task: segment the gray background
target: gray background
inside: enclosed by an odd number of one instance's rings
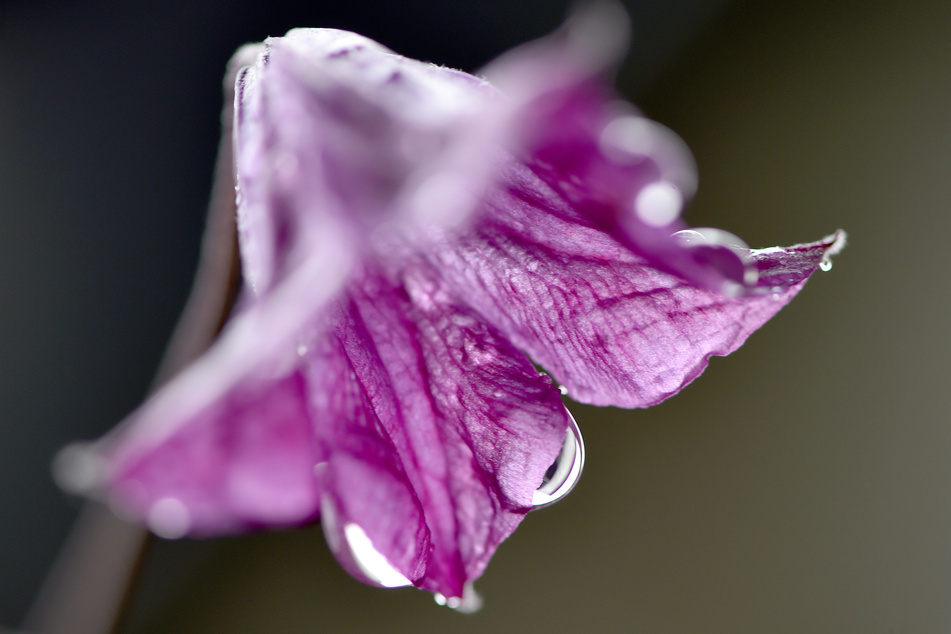
[[[587,473],[568,500],[528,517],[477,583],[487,605],[477,616],[456,615],[416,590],[381,591],[352,582],[335,564],[316,529],[204,542],[161,542],[151,555],[128,629],[159,632],[391,631],[938,632],[951,630],[951,440],[947,316],[951,113],[951,6],[943,2],[632,2],[637,40],[619,83],[647,112],[684,136],[700,163],[700,193],[687,214],[691,223],[727,227],[757,247],[815,239],[840,226],[849,230],[852,242],[829,274],[817,274],[800,297],[731,358],[714,360],[708,372],[682,394],[655,409],[634,412],[573,406],[588,448]],[[51,485],[47,464],[58,445],[104,432],[139,402],[187,291],[195,261],[216,142],[220,69],[237,44],[301,25],[341,26],[361,31],[408,55],[473,70],[507,47],[556,27],[566,7],[560,2],[374,3],[343,9],[312,2],[303,9],[283,3],[69,3],[0,1],[0,483],[0,624],[13,625],[22,617],[78,506]]]

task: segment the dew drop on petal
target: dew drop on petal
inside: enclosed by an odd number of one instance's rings
[[[831,270],[833,266],[833,263],[831,259],[824,259],[820,262],[819,267],[823,272],[827,272]]]
[[[584,463],[584,446],[581,433],[572,415],[566,410],[568,417],[568,426],[564,443],[561,452],[546,474],[542,484],[534,493],[532,503],[535,508],[540,508],[554,503],[566,496],[574,487],[580,478]]]
[[[677,232],[673,235],[677,239],[685,246],[696,246],[700,245],[711,246],[721,246],[736,249],[749,250],[748,245],[740,238],[736,235],[718,228],[708,227],[697,227]]]
[[[387,588],[410,586],[412,582],[402,575],[374,545],[362,527],[352,522],[345,523],[341,532],[339,528],[340,518],[336,505],[330,496],[325,494],[321,500],[321,523],[328,546],[340,559],[341,549],[345,548],[350,560],[357,566],[368,582]],[[326,469],[326,463],[320,463],[314,467],[319,478]]]
[[[186,535],[191,525],[191,517],[189,511],[181,500],[173,497],[164,497],[155,502],[151,507],[148,513],[146,522],[150,530],[158,536],[167,539],[177,539]]]
[[[376,549],[372,542],[361,527],[354,523],[347,523],[344,528],[344,537],[355,562],[366,577],[383,587],[389,588],[409,586],[413,584],[405,576],[395,569],[386,557]]]
[[[475,590],[472,582],[467,582],[464,586],[462,597],[447,597],[440,593],[434,593],[434,599],[437,604],[441,606],[446,606],[459,612],[469,614],[479,611],[483,605],[483,599]]]
[[[561,395],[568,395],[568,388],[562,385],[558,388]]]
[[[737,295],[741,294],[743,286],[748,287],[755,286],[759,277],[759,273],[748,246],[741,238],[729,232],[720,229],[707,227],[699,227],[674,233],[672,237],[684,247],[694,250],[695,255],[706,265],[718,270],[734,285],[728,283],[720,290],[725,293]]]

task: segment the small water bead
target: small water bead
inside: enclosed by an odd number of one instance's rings
[[[830,271],[833,267],[833,263],[831,259],[824,259],[819,263],[819,268],[824,272]]]
[[[561,395],[566,396],[564,395],[568,395],[568,388],[562,385],[558,388]]]
[[[580,478],[584,463],[584,445],[581,433],[571,413],[566,410],[568,417],[568,427],[562,450],[546,474],[542,484],[534,493],[532,503],[535,508],[540,508],[555,503],[567,495],[574,487]]]
[[[440,593],[434,593],[434,600],[438,605],[448,607],[462,613],[470,614],[479,611],[483,605],[482,597],[475,591],[472,582],[468,582],[464,585],[462,597],[447,597]]]

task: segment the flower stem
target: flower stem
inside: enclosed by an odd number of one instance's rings
[[[118,631],[128,610],[153,537],[143,527],[121,521],[103,504],[92,501],[86,503],[59,556],[23,624],[23,629],[32,634],[104,634]],[[233,91],[236,64],[231,65],[225,81],[225,105],[222,117],[222,132],[208,217],[202,243],[200,261],[190,295],[153,382],[152,392],[160,387],[204,352],[213,342],[223,327],[235,302],[240,283],[240,273],[235,222],[235,196],[231,142]]]

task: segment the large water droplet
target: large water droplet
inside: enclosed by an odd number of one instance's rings
[[[352,522],[346,522],[341,532],[339,528],[340,519],[337,507],[329,495],[323,495],[321,502],[321,524],[329,547],[341,560],[350,559],[358,568],[368,582],[387,588],[410,586],[411,582],[391,564],[384,554],[377,550],[363,528]],[[321,463],[318,468],[324,467],[325,463]]]
[[[750,254],[750,250],[744,241],[732,233],[717,228],[699,227],[674,233],[673,237],[683,246],[692,250],[698,261],[717,270],[729,280],[748,287],[755,285],[758,280],[758,270]]]
[[[831,259],[824,259],[820,262],[819,267],[822,271],[826,272],[830,271],[833,267],[833,263]]]
[[[367,577],[381,586],[389,588],[413,585],[403,574],[396,570],[385,556],[377,550],[363,529],[355,523],[347,523],[344,528],[344,536],[354,560],[361,570]]]
[[[532,503],[535,508],[540,508],[554,503],[566,496],[574,487],[580,478],[584,463],[584,446],[581,433],[571,413],[566,410],[568,417],[568,426],[564,443],[561,452],[546,474],[542,484],[534,493]]]

